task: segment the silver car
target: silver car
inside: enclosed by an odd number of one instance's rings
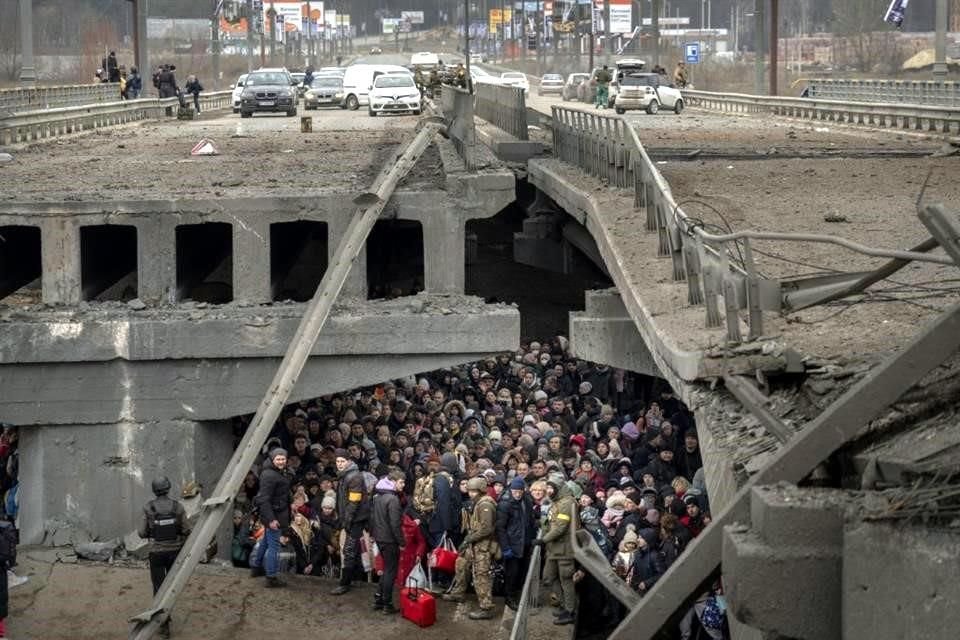
[[[544,74],[541,79],[537,93],[538,95],[555,94],[563,94],[564,80],[560,74]]]

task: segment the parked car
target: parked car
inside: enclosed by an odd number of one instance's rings
[[[382,54],[382,48],[380,47],[375,46],[370,49],[369,53],[373,55],[377,55]]]
[[[402,73],[408,75],[412,79],[413,75],[407,68],[398,65],[376,64],[355,64],[348,67],[343,78],[343,87],[344,97],[342,106],[351,110],[355,110],[368,104],[368,94],[375,78],[380,74],[395,73]]]
[[[288,116],[295,116],[297,112],[297,105],[298,101],[296,83],[285,68],[265,68],[250,73],[245,80],[244,87],[241,97],[240,114],[242,118],[248,118],[258,112],[283,112]]]
[[[500,77],[489,73],[481,68],[475,66],[471,66],[470,73],[473,83],[502,84]]]
[[[559,74],[544,74],[541,79],[539,87],[537,91],[537,95],[556,94],[562,94],[564,87],[564,78]]]
[[[418,116],[421,111],[421,95],[411,75],[403,73],[389,73],[377,76],[370,87],[368,97],[369,102],[368,111],[369,115],[373,117],[381,113],[387,113],[408,112]]]
[[[236,83],[232,87],[232,103],[233,113],[240,113],[241,97],[244,87],[245,80],[248,74],[241,74],[238,78]]]
[[[503,85],[522,88],[525,92],[529,92],[529,82],[525,74],[521,72],[502,72],[500,78]]]
[[[684,104],[680,90],[670,86],[660,84],[660,75],[653,73],[625,73],[620,80],[620,91],[613,106],[619,115],[628,110],[637,109],[644,109],[649,114],[657,114],[661,107],[671,109],[678,114],[683,110]]]
[[[335,75],[321,75],[315,77],[304,95],[304,108],[307,110],[313,110],[317,109],[321,106],[339,106],[343,100],[343,82],[342,77]]]
[[[570,73],[567,77],[566,81],[561,91],[561,96],[564,101],[579,99],[578,95],[578,91],[581,84],[586,81],[589,81],[590,77],[589,74],[583,73]]]
[[[481,53],[473,52],[469,55],[469,59],[471,64],[484,62],[483,56]]]

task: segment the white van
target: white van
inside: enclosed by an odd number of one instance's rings
[[[423,66],[434,67],[440,65],[440,59],[438,54],[430,52],[418,52],[411,55],[410,66]]]
[[[403,66],[395,65],[363,64],[355,64],[347,67],[343,80],[343,100],[342,107],[354,110],[369,104],[368,96],[369,88],[373,84],[373,80],[376,75],[391,73],[406,73],[412,75],[410,71]]]

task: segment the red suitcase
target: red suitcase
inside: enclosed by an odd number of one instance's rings
[[[401,588],[400,593],[400,607],[402,616],[421,627],[428,627],[436,623],[436,602],[434,596],[419,588]]]

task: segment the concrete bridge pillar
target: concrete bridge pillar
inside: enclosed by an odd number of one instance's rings
[[[233,280],[234,298],[256,303],[268,303],[272,300],[270,268],[270,226],[268,220],[250,218],[242,224],[233,224],[233,253],[234,257]]]
[[[147,303],[175,302],[176,282],[176,246],[175,225],[164,224],[160,216],[146,217],[139,222],[137,239],[138,271],[138,296]]]
[[[367,299],[368,295],[367,268],[367,260],[366,245],[360,251],[348,275],[341,294],[342,297],[351,298]],[[333,267],[332,262],[341,241],[347,230],[350,220],[349,215],[328,220],[328,269]]]
[[[44,220],[41,227],[42,277],[42,301],[48,304],[78,304],[81,300],[81,263],[79,229],[71,220],[63,218],[49,218]]]
[[[466,221],[460,213],[448,207],[428,212],[429,221],[423,220],[424,264],[424,276],[425,290],[429,293],[463,293],[465,285],[466,241],[465,225]]]
[[[232,452],[233,438],[230,423],[226,421],[195,422],[182,420],[151,422],[121,422],[110,424],[34,426],[20,429],[20,527],[23,544],[40,544],[46,533],[65,527],[95,533],[101,541],[126,535],[138,526],[144,503],[152,497],[151,482],[157,474],[169,477],[176,495],[185,483],[195,480],[202,485],[204,495],[209,497]]]

